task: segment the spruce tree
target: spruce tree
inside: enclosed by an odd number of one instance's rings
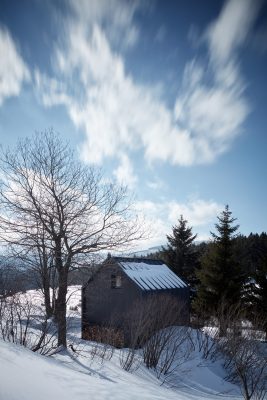
[[[251,301],[252,305],[252,310],[257,316],[260,320],[262,326],[259,328],[263,328],[265,335],[265,339],[267,342],[267,255],[265,254],[260,265],[257,270],[255,274],[255,284],[253,290]]]
[[[196,252],[193,243],[197,236],[192,233],[192,227],[188,227],[188,221],[184,219],[182,215],[181,215],[176,226],[173,226],[172,231],[172,235],[167,235],[168,242],[167,246],[163,251],[163,257],[166,261],[170,267],[176,274],[190,283],[194,280],[194,269],[196,262]]]
[[[196,298],[193,304],[195,310],[204,317],[217,315],[219,319],[219,326],[221,335],[225,333],[226,328],[224,323],[226,311],[233,306],[237,305],[240,300],[241,289],[243,282],[243,276],[240,268],[235,259],[233,251],[233,240],[240,225],[234,225],[236,218],[232,218],[232,213],[227,204],[225,210],[217,217],[218,221],[215,225],[217,233],[210,233],[214,239],[208,251],[203,258],[201,264],[201,269],[196,273],[200,283],[198,289]]]

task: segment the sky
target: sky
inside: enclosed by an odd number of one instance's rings
[[[4,147],[15,145],[18,139],[52,128],[77,149],[78,155],[83,163],[101,168],[106,178],[128,186],[129,192],[135,195],[135,211],[146,218],[152,228],[149,240],[141,244],[143,248],[164,244],[181,214],[198,235],[198,240],[208,240],[217,218],[227,203],[240,225],[239,232],[245,234],[267,231],[267,133],[267,2],[258,0],[186,0],[46,0],[0,0],[0,142]]]

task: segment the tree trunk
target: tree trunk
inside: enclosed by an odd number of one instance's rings
[[[224,317],[223,317],[219,319],[219,337],[225,337],[227,333],[227,329],[228,327]]]
[[[45,306],[46,314],[46,318],[49,319],[52,317],[53,313],[53,312],[50,299],[50,289],[48,286],[48,289],[44,289]]]
[[[67,346],[67,337],[66,314],[66,307],[67,285],[67,280],[68,272],[67,268],[64,267],[59,271],[58,276],[58,295],[56,303],[56,318],[58,326],[58,346],[68,347]]]
[[[50,289],[50,281],[48,272],[45,268],[43,276],[43,285],[44,295],[45,305],[46,315],[47,319],[51,318],[53,314],[52,305],[51,307]]]

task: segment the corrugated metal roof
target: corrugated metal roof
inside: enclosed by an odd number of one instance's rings
[[[143,290],[159,290],[179,288],[183,288],[187,287],[186,283],[184,282],[163,263],[159,260],[143,259],[141,260],[121,258],[121,260],[118,256],[117,260],[119,264],[130,279],[131,279]]]

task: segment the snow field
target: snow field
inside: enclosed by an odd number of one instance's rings
[[[69,325],[68,342],[70,347],[66,350],[48,357],[34,353],[23,347],[6,342],[0,341],[0,400],[86,400],[90,399],[95,400],[117,399],[132,400],[153,399],[157,400],[174,399],[178,400],[197,399],[203,399],[241,400],[240,391],[236,386],[224,381],[224,371],[219,361],[214,362],[203,360],[196,344],[186,361],[177,367],[163,385],[162,379],[158,380],[155,372],[146,368],[143,363],[141,357],[136,356],[138,368],[129,373],[121,367],[120,362],[123,353],[127,352],[127,348],[122,350],[111,348],[105,349],[104,345],[86,341],[80,339],[80,301],[81,293],[79,285],[68,289],[68,317]],[[30,291],[20,296],[30,296],[35,305],[42,308],[43,299],[39,291]],[[196,343],[196,334],[195,330],[190,330],[192,343]],[[182,328],[177,328],[177,336]],[[177,358],[177,365],[181,362]]]

